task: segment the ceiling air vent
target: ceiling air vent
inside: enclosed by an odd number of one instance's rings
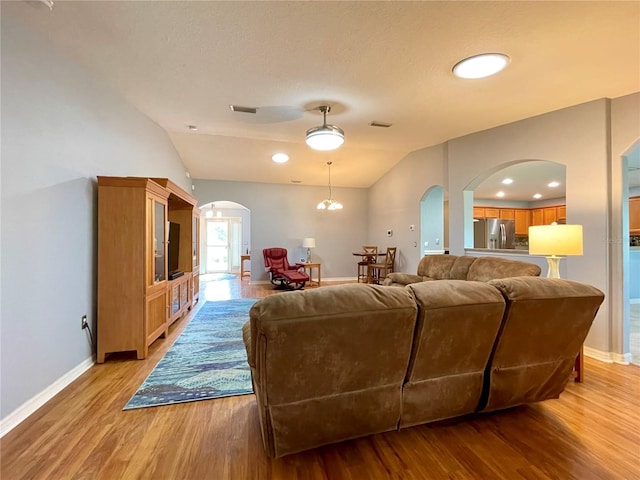
[[[369,125],[373,127],[389,128],[393,125],[390,123],[380,122],[376,121],[372,121]]]
[[[253,107],[247,107],[236,105],[230,104],[229,107],[231,111],[236,112],[247,113],[256,114],[257,110],[257,108]]]

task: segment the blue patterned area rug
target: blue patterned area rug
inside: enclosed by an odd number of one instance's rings
[[[249,310],[258,299],[235,299],[225,301],[207,302],[203,305],[124,408],[124,410],[202,400],[252,393],[250,371],[242,338],[242,326],[249,318]]]

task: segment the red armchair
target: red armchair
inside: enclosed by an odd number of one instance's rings
[[[288,261],[286,248],[275,247],[263,249],[263,253],[265,270],[270,273],[270,282],[278,288],[297,289],[302,289],[307,281],[309,281],[309,276],[302,270],[302,266],[298,264],[291,266]]]

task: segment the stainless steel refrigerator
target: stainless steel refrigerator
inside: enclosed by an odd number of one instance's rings
[[[474,248],[503,249],[515,249],[515,221],[504,219],[474,219]]]

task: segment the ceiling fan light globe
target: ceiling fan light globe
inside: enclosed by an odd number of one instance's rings
[[[322,201],[317,205],[317,209],[319,210],[323,210],[327,208],[326,204],[324,203],[327,201]]]
[[[341,146],[344,142],[344,134],[343,130],[335,126],[326,124],[308,130],[306,134],[306,144],[315,150],[325,151],[334,150]]]

